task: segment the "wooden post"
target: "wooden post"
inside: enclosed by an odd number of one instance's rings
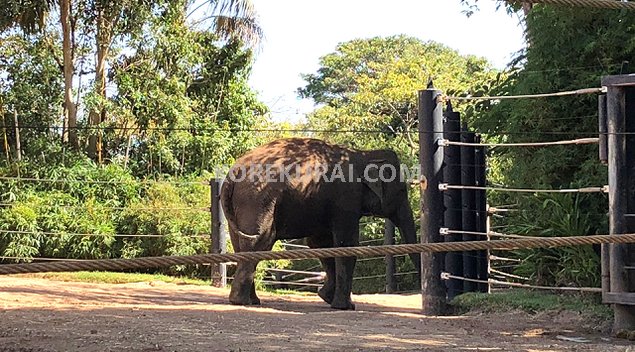
[[[445,210],[444,215],[444,226],[450,230],[462,230],[462,211],[461,190],[452,189],[443,191],[443,198]],[[444,147],[443,152],[444,157],[443,178],[443,182],[453,185],[460,185],[462,180],[461,173],[461,146],[450,145]],[[449,141],[460,142],[460,114],[453,111],[452,106],[448,103],[446,111],[444,115],[445,119],[444,124],[444,138]],[[463,276],[463,256],[461,252],[448,252],[445,256],[445,271],[451,274],[459,277]],[[456,279],[450,279],[445,281],[447,286],[447,297],[450,301],[455,297],[463,292],[463,281]],[[446,234],[444,237],[445,242],[453,242],[462,241],[462,235],[452,234]]]
[[[18,117],[18,113],[14,106],[14,117],[15,137],[16,153],[16,157],[17,161],[21,161],[22,159],[21,143],[20,138],[20,133]]]
[[[606,293],[610,293],[610,244],[601,244],[601,278],[602,298],[606,297]]]
[[[608,147],[607,124],[607,100],[606,95],[598,95],[598,107],[599,139],[598,143],[599,147],[599,160],[604,164],[608,164]]]
[[[211,253],[226,253],[226,243],[227,239],[226,230],[226,223],[220,204],[220,190],[223,182],[219,179],[214,178],[210,180],[210,192],[211,204],[210,208],[211,218]],[[212,285],[216,287],[225,287],[227,282],[226,265],[223,263],[219,264],[213,263],[211,266],[211,277]]]
[[[476,228],[478,232],[488,233],[489,229],[488,225],[487,200],[486,191],[482,190],[478,190],[474,192],[475,196],[476,214]],[[485,147],[476,147],[474,160],[475,168],[475,185],[482,187],[486,186],[486,152]],[[487,281],[489,278],[489,251],[486,250],[482,251],[478,251],[477,260],[477,276],[479,280]],[[477,285],[478,291],[486,293],[489,292],[489,284],[481,283]],[[480,143],[481,139],[480,135],[475,135],[475,143]]]
[[[386,267],[386,287],[385,289],[386,293],[392,293],[396,292],[397,288],[397,284],[395,274],[396,270],[395,269],[395,259],[393,255],[385,255]],[[395,244],[394,235],[395,237],[395,225],[389,219],[385,219],[384,230],[384,245],[391,245]]]
[[[609,86],[607,95],[608,158],[609,180],[609,231],[610,235],[626,233],[625,215],[627,211],[627,197],[628,185],[626,163],[626,140],[624,134],[626,130],[625,89],[619,86]],[[617,295],[628,292],[628,279],[625,266],[627,245],[619,244],[610,244],[609,249],[610,260],[609,264],[610,270],[610,295]],[[635,329],[635,307],[614,302],[614,318],[613,331],[616,332],[625,329]]]
[[[427,89],[418,92],[419,145],[420,149],[419,158],[422,179],[420,183],[421,201],[421,243],[436,243],[442,241],[440,230],[443,224],[443,196],[438,187],[442,180],[443,148],[438,145],[438,141],[443,139],[443,124],[442,105],[440,101],[441,91],[433,89]],[[443,260],[443,253],[422,253],[421,260],[422,311],[424,314],[437,315],[445,313],[446,309],[446,294],[444,285],[441,279],[441,275]]]
[[[462,190],[461,198],[462,204],[462,229],[465,231],[476,232],[476,217],[477,213],[475,191],[473,190]],[[461,146],[461,185],[474,186],[476,181],[475,166],[475,147],[471,146]],[[463,254],[463,276],[469,279],[478,279],[477,270],[478,260],[477,262],[478,251],[465,251]],[[474,143],[474,133],[468,131],[468,127],[465,123],[462,127],[461,137],[461,141],[465,143]],[[463,292],[477,292],[477,283],[469,281],[463,281]],[[461,237],[463,241],[472,241],[482,239],[474,235],[465,234]]]

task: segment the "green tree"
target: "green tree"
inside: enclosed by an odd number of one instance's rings
[[[102,104],[98,102],[91,107],[88,120],[90,125],[97,126],[106,120],[106,110],[102,103],[106,98],[106,68],[109,59],[111,47],[119,37],[134,35],[141,31],[148,18],[152,13],[153,7],[163,5],[164,1],[133,0],[121,1],[95,0],[89,2],[87,20],[94,24],[95,31],[94,38],[96,55],[95,68],[95,94]],[[223,39],[237,38],[246,40],[250,43],[257,43],[262,34],[256,19],[256,14],[250,0],[210,0],[206,2],[213,6],[216,15],[212,17],[216,33]],[[188,0],[167,1],[163,10],[171,16],[180,16],[183,23],[190,4]],[[101,146],[98,133],[91,133],[89,140],[88,153],[90,157],[101,162]]]
[[[58,65],[52,58],[49,52],[47,41],[50,39],[47,34],[40,37],[13,35],[0,35],[0,44],[4,53],[0,58],[0,71],[4,78],[0,82],[0,116],[3,136],[8,142],[4,145],[5,153],[9,154],[10,146],[16,146],[15,120],[19,120],[19,125],[30,127],[23,130],[20,138],[22,154],[32,155],[40,151],[39,147],[50,137],[49,127],[55,125],[61,110],[63,98],[61,94],[62,84]]]
[[[230,129],[248,129],[262,119],[266,108],[259,102],[247,84],[252,57],[250,51],[244,49],[240,42],[233,40],[219,47],[217,36],[212,33],[190,29],[178,13],[172,15],[167,12],[155,19],[149,29],[153,40],[142,39],[131,43],[134,55],[123,55],[113,67],[113,79],[118,91],[111,101],[112,126],[127,126],[126,130],[114,129],[108,137],[110,157],[121,157],[127,165],[127,160],[136,160],[133,166],[138,174],[151,173],[163,173],[174,174],[198,172],[230,160],[232,155],[240,154],[252,145],[247,142],[255,137],[250,133],[231,133]]]
[[[74,55],[75,49],[74,36],[76,20],[73,16],[71,0],[61,0],[57,3],[53,0],[41,0],[24,2],[10,0],[5,2],[0,12],[0,31],[5,31],[12,28],[17,27],[26,34],[43,33],[47,27],[46,23],[55,5],[59,5],[59,18],[62,36],[62,59],[57,58],[56,48],[51,43],[50,34],[44,34],[47,39],[46,43],[56,61],[61,67],[64,80],[64,124],[68,129],[69,142],[75,149],[79,149],[79,142],[77,138],[77,108],[73,98]]]
[[[348,142],[358,147],[390,147],[402,151],[404,156],[415,156],[417,135],[412,133],[417,122],[416,113],[416,91],[427,87],[429,80],[433,80],[435,86],[446,92],[480,91],[488,89],[490,83],[498,78],[498,74],[485,59],[472,56],[462,56],[458,52],[438,43],[425,42],[407,35],[354,40],[339,44],[333,53],[323,56],[320,60],[320,67],[316,73],[303,75],[307,85],[299,89],[299,94],[303,97],[312,99],[321,106],[308,116],[308,126],[314,129],[337,130],[372,130],[382,132],[373,134],[345,133],[327,133],[319,136],[339,142]]]

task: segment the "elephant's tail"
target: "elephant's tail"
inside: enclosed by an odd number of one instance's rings
[[[234,182],[227,178],[223,183],[221,190],[220,202],[229,227],[231,239],[235,250],[239,252],[242,251],[241,249],[239,237],[243,237],[251,241],[256,241],[259,237],[258,235],[250,235],[243,232],[238,228],[236,215],[232,200],[234,189]]]
[[[225,217],[230,223],[235,223],[235,213],[232,202],[234,187],[234,183],[228,177],[223,183],[221,190],[220,198],[221,206],[223,209]]]

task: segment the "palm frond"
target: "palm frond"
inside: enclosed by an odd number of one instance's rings
[[[45,26],[45,22],[47,17],[55,3],[55,0],[32,0],[30,1],[7,1],[0,9],[0,30],[4,30],[16,26],[18,27],[26,33],[34,33],[42,30]]]
[[[214,30],[222,39],[239,39],[249,46],[252,47],[256,47],[261,41],[264,35],[262,30],[255,18],[236,17],[220,15],[214,17]]]
[[[257,19],[257,14],[255,8],[251,0],[210,0],[213,4],[213,12],[225,16],[238,18]]]

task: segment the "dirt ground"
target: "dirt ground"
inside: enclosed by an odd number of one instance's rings
[[[334,311],[315,296],[260,294],[264,305],[260,307],[240,307],[227,305],[227,290],[200,286],[167,284],[160,282],[113,285],[55,281],[20,277],[0,277],[0,352],[9,351],[235,351],[370,351],[415,350],[438,351],[454,350],[507,351],[635,351],[628,341],[608,338],[573,313],[531,315],[524,313],[478,314],[450,317],[426,316],[419,314],[420,295],[358,295],[354,297],[357,311]],[[570,337],[583,338],[586,342],[565,341]]]

